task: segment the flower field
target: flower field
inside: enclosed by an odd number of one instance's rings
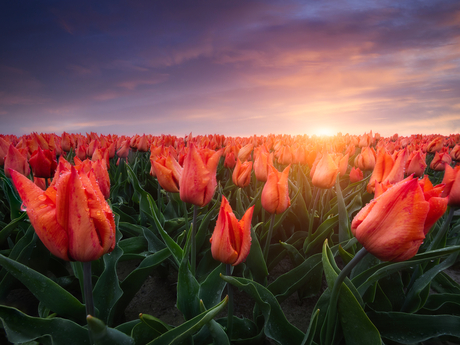
[[[460,203],[460,135],[421,135],[384,137],[372,132],[361,135],[339,134],[333,137],[273,135],[248,137],[145,135],[123,136],[92,133],[61,134],[0,135],[0,341],[16,344],[198,344],[323,344],[460,344],[460,285],[445,271],[457,265],[460,251],[460,216],[456,211]],[[176,307],[184,322],[171,326],[157,315],[141,314],[132,321],[126,315],[127,308],[151,274],[162,277],[173,276],[177,282]],[[305,326],[301,330],[287,320],[282,303],[294,295],[300,300],[315,299],[314,311],[305,313]],[[28,289],[39,306],[25,312],[6,302],[17,289]],[[255,305],[248,315],[240,318],[234,311],[242,294]],[[272,278],[274,270],[284,261],[289,268]],[[127,266],[133,268],[121,278],[120,269]],[[159,292],[150,303],[164,299]]]

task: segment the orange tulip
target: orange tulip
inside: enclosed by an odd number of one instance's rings
[[[450,151],[450,155],[453,160],[456,161],[460,161],[460,144],[456,144],[452,150]]]
[[[35,151],[29,160],[30,166],[31,166],[34,177],[41,178],[49,178],[53,176],[55,172],[57,166],[57,162],[53,153],[48,150],[42,150],[40,146],[39,146],[37,151]]]
[[[363,172],[358,168],[356,168],[352,167],[352,168],[349,175],[350,183],[352,183],[360,181],[363,179]]]
[[[444,177],[442,182],[445,186],[442,194],[444,197],[448,196],[448,205],[451,206],[456,206],[456,207],[460,206],[460,165],[453,168],[446,164],[446,168],[444,173]]]
[[[409,175],[414,174],[414,176],[419,177],[423,175],[427,165],[425,161],[426,159],[426,154],[424,154],[419,150],[420,151],[416,151],[412,152],[406,163],[406,175]]]
[[[325,153],[315,167],[312,178],[312,184],[317,187],[327,189],[331,188],[335,183],[339,170],[337,165],[329,154]]]
[[[249,161],[247,161],[243,163],[238,159],[232,175],[232,180],[235,185],[242,188],[247,186],[250,182],[253,162]]]
[[[387,181],[392,184],[394,184],[404,179],[404,170],[408,155],[406,149],[405,149],[398,151],[395,155],[396,159],[394,160],[394,164],[391,170],[388,175],[383,181],[383,182]]]
[[[254,146],[253,144],[248,144],[244,146],[239,150],[237,158],[241,160],[242,161],[250,160],[251,158],[251,154],[253,150]]]
[[[426,150],[426,152],[433,153],[442,150],[444,141],[443,137],[438,137],[434,139],[427,145]]]
[[[425,175],[424,179],[418,180],[419,184],[424,192],[425,200],[429,202],[430,208],[425,221],[424,233],[427,234],[431,228],[437,221],[445,212],[447,208],[448,202],[448,198],[442,197],[442,193],[445,186],[444,184],[433,186],[427,175]]]
[[[376,155],[373,149],[369,147],[363,147],[361,152],[355,159],[355,166],[359,167],[362,171],[371,170],[373,170],[375,166],[376,162]]]
[[[392,187],[378,197],[374,199],[359,212],[352,221],[351,230],[360,243],[372,254],[383,261],[403,261],[412,258],[417,252],[425,237],[425,224],[438,220],[433,216],[427,217],[430,211],[430,202],[426,201],[425,195],[417,179],[410,176]]]
[[[251,243],[251,223],[254,207],[254,206],[248,209],[240,221],[238,221],[232,210],[226,198],[223,195],[221,205],[215,229],[211,238],[210,237],[211,247],[211,252],[214,259],[226,264],[230,264],[235,266],[245,261],[250,251]]]
[[[3,166],[4,164],[4,160],[8,152],[9,146],[11,144],[1,137],[0,138],[0,166]]]
[[[73,166],[70,171],[65,171],[60,175],[56,176],[52,184],[45,192],[27,178],[14,170],[10,170],[14,184],[23,202],[32,225],[38,236],[51,253],[64,260],[79,261],[85,262],[95,260],[104,254],[113,250],[115,243],[115,225],[112,211],[101,193],[93,173],[80,173]]]
[[[374,169],[369,181],[367,188],[368,193],[374,193],[374,187],[376,182],[380,183],[386,180],[393,167],[394,163],[393,159],[384,148],[379,148],[378,150],[376,162]]]
[[[255,176],[258,181],[266,182],[268,177],[269,171],[269,165],[273,165],[273,155],[269,153],[265,146],[262,146],[254,149],[254,154],[255,158],[254,163],[254,170]]]
[[[26,176],[30,175],[30,168],[28,163],[26,154],[22,154],[13,144],[10,144],[7,154],[4,161],[4,172],[7,177],[11,177],[10,174],[9,169],[12,169]]]
[[[227,153],[225,157],[224,164],[225,167],[232,169],[236,166],[236,162],[235,155],[233,151],[231,151]]]
[[[182,176],[180,182],[180,197],[182,201],[191,203],[198,206],[202,207],[208,204],[211,200],[214,194],[217,185],[216,176],[217,166],[223,150],[216,151],[218,152],[208,149],[197,149],[193,143],[191,143],[190,148],[184,160]]]
[[[287,166],[283,171],[284,172],[279,172],[276,168],[271,165],[269,166],[270,172],[266,182],[262,191],[261,200],[262,205],[264,209],[268,212],[272,214],[279,214],[283,212],[290,206],[290,202],[288,186],[288,181],[290,165]]]
[[[435,155],[430,164],[430,168],[433,170],[438,171],[444,171],[446,165],[450,165],[452,163],[452,159],[450,155],[448,153],[444,152],[435,152]]]
[[[179,185],[183,169],[179,164],[174,158],[170,152],[167,156],[161,155],[157,157],[152,166],[154,170],[159,183],[162,188],[169,192],[175,193],[179,193]]]

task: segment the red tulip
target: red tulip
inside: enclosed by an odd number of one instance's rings
[[[211,200],[214,194],[217,185],[216,176],[217,166],[223,150],[216,151],[205,149],[197,149],[193,143],[191,143],[190,148],[185,158],[183,168],[182,176],[180,182],[180,197],[182,201],[191,203],[198,206],[202,207],[208,204]]]
[[[242,188],[247,186],[250,182],[253,162],[249,161],[247,161],[243,163],[238,159],[237,158],[237,163],[234,169],[232,176],[232,180],[235,185]]]
[[[288,181],[290,165],[287,166],[283,171],[284,172],[279,172],[276,168],[271,165],[269,166],[270,172],[267,181],[264,186],[261,197],[261,202],[264,209],[268,212],[272,214],[279,214],[283,212],[290,206],[290,202],[288,186]]]
[[[372,254],[383,261],[403,261],[412,258],[417,252],[425,237],[425,225],[437,220],[441,215],[427,217],[430,211],[430,202],[426,201],[425,195],[417,179],[410,176],[392,187],[378,197],[374,199],[359,212],[352,221],[351,230],[360,243]]]
[[[179,185],[183,169],[179,164],[174,158],[171,153],[167,153],[169,154],[166,156],[161,155],[157,157],[152,166],[154,170],[159,183],[162,188],[169,192],[175,193],[179,193]]]
[[[34,177],[43,178],[49,178],[53,176],[55,172],[57,165],[56,159],[54,154],[48,150],[43,150],[38,146],[38,150],[34,152],[29,161]]]
[[[352,167],[352,168],[349,175],[350,183],[352,183],[360,181],[363,179],[363,172],[358,168],[356,168]]]
[[[30,175],[30,168],[28,163],[26,154],[23,155],[13,144],[10,144],[7,154],[4,161],[4,171],[6,176],[11,178],[9,169],[12,169],[26,176]]]
[[[26,208],[30,221],[38,236],[51,253],[64,260],[79,261],[85,262],[95,260],[104,254],[113,250],[115,243],[115,226],[112,211],[101,193],[93,173],[80,173],[72,166],[70,171],[65,171],[60,175],[56,176],[52,184],[46,191],[42,190],[31,181],[14,170],[10,170],[14,184]]]
[[[446,165],[443,181],[442,182],[445,186],[442,194],[444,197],[448,196],[448,205],[453,206],[460,207],[460,165],[453,168],[448,165]]]
[[[219,214],[213,234],[210,239],[211,245],[211,252],[214,259],[224,263],[235,266],[244,261],[250,252],[251,242],[251,223],[254,207],[254,206],[248,209],[240,221],[238,221],[232,210],[226,198],[223,196]]]

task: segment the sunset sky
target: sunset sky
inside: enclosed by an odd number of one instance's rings
[[[371,130],[383,135],[440,134],[460,133],[460,1],[359,1],[238,1],[165,1],[4,1],[0,11],[0,134],[87,132],[123,134],[220,134],[238,136],[257,134],[333,134],[338,133],[362,134]]]

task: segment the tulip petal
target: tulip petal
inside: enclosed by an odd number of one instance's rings
[[[56,206],[47,193],[42,190],[31,181],[23,175],[13,170],[9,170],[16,188],[23,202],[27,209],[27,213],[32,224],[39,238],[52,254],[64,260],[70,260],[67,253],[68,239],[66,231],[57,221],[56,216]]]
[[[238,258],[232,265],[235,266],[239,264],[245,260],[249,254],[251,246],[251,224],[254,208],[253,206],[247,210],[242,218],[239,222],[239,228],[241,232],[241,241]]]

